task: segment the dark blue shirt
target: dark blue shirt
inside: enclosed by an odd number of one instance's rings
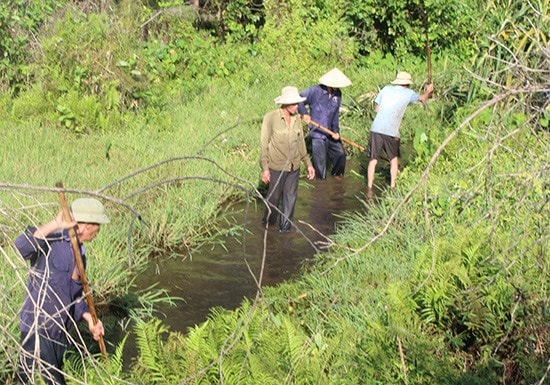
[[[339,111],[341,104],[341,99],[342,95],[340,89],[334,89],[330,97],[326,86],[322,85],[314,85],[299,94],[303,97],[307,97],[305,101],[299,104],[298,109],[300,115],[309,114],[312,120],[320,125],[325,127],[334,132],[339,134]],[[313,138],[320,138],[325,139],[328,135],[322,131],[317,129],[310,123],[310,136]],[[309,106],[309,113],[307,106]]]
[[[29,226],[24,233],[15,240],[15,246],[24,258],[32,263],[27,285],[27,294],[20,315],[20,328],[22,332],[37,330],[43,335],[56,339],[69,329],[74,321],[80,321],[84,312],[89,311],[82,297],[83,291],[81,281],[75,281],[72,277],[75,266],[75,262],[70,239],[66,230],[61,233],[54,233],[44,239],[34,237],[35,227]],[[86,262],[84,246],[81,246],[81,253],[84,266]]]

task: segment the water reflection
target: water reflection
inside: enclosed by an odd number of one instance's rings
[[[327,241],[325,237],[334,233],[338,215],[344,211],[365,210],[360,200],[364,198],[366,180],[348,170],[344,178],[308,181],[303,177],[300,182],[294,217],[295,225],[299,228],[284,234],[279,233],[277,224],[266,231],[261,221],[263,210],[263,203],[236,206],[234,213],[236,222],[245,225],[247,231],[237,236],[223,238],[221,243],[203,246],[201,250],[192,254],[192,258],[159,258],[152,262],[148,269],[135,280],[136,290],[142,290],[154,284],[166,290],[170,296],[182,298],[175,307],[164,305],[157,308],[157,314],[171,330],[186,333],[188,328],[205,321],[211,308],[220,306],[229,309],[237,308],[245,297],[252,298],[256,295],[264,250],[266,256],[261,286],[275,285],[298,274],[303,263],[311,259]],[[134,336],[130,335],[125,345],[124,359],[126,368],[137,354]],[[359,168],[358,159],[353,159],[348,163],[347,170],[354,169],[357,174],[364,174]],[[111,335],[110,341],[114,343],[122,337]]]
[[[342,179],[330,178],[312,181],[301,180],[295,210],[294,221],[299,230],[284,234],[277,233],[278,226],[271,227],[265,236],[261,220],[263,209],[261,202],[257,205],[251,204],[247,212],[244,204],[237,208],[235,215],[236,223],[243,223],[245,216],[247,232],[238,236],[225,238],[222,244],[207,245],[187,259],[161,259],[152,264],[148,270],[138,278],[136,282],[138,289],[145,288],[155,283],[159,283],[158,287],[166,289],[170,295],[183,298],[183,302],[179,302],[177,307],[163,307],[159,309],[165,317],[165,322],[171,329],[186,332],[187,328],[204,321],[212,307],[219,306],[229,309],[237,308],[245,296],[251,298],[256,294],[265,241],[266,261],[262,281],[262,285],[274,285],[297,274],[303,262],[309,259],[319,250],[318,244],[326,241],[322,234],[329,235],[334,233],[337,219],[335,215],[344,211],[364,209],[359,200],[364,198],[365,183],[363,179],[348,172]]]

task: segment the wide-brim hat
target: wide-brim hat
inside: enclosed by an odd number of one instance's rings
[[[333,69],[326,73],[319,79],[319,83],[328,87],[335,88],[343,88],[351,85],[352,83],[350,79],[343,73],[337,68],[333,68]]]
[[[289,86],[282,88],[281,95],[274,99],[275,103],[283,105],[286,105],[300,103],[307,99],[304,97],[300,96],[298,89],[296,87]]]
[[[391,82],[392,84],[397,85],[408,85],[413,84],[412,77],[409,73],[403,71],[399,71],[397,75],[395,80]]]
[[[93,198],[79,198],[74,201],[71,206],[71,210],[75,221],[82,223],[87,223],[106,224],[111,222],[105,213],[105,210],[103,204],[97,200]]]

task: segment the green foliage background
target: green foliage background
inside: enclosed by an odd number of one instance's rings
[[[426,39],[430,43],[436,92],[428,111],[411,107],[401,128],[404,139],[414,142],[415,157],[399,175],[398,188],[373,205],[343,217],[330,252],[317,256],[317,263],[298,280],[264,290],[235,311],[213,309],[208,320],[183,335],[171,332],[146,309],[160,298],[144,293],[141,312],[133,316],[139,356],[127,369],[122,359],[125,340],[112,349],[109,363],[97,366],[97,358],[87,355],[68,358],[66,370],[75,383],[192,384],[293,384],[543,384],[549,373],[548,140],[549,96],[548,1],[353,0],[211,1],[194,8],[181,1],[3,1],[0,5],[0,130],[2,134],[1,201],[1,314],[3,321],[0,379],[13,384],[17,353],[17,307],[23,294],[24,268],[9,244],[27,222],[38,223],[55,212],[49,189],[59,178],[79,192],[92,192],[108,200],[114,219],[112,228],[91,250],[104,258],[90,272],[103,302],[124,296],[134,277],[157,250],[175,250],[177,245],[195,245],[217,233],[213,222],[224,217],[219,204],[242,198],[257,185],[257,136],[261,118],[285,84],[307,87],[328,69],[338,65],[355,83],[344,92],[343,132],[353,141],[366,143],[375,93],[403,68],[412,73],[419,90],[426,84]],[[206,179],[213,183],[187,183],[187,178]],[[146,226],[135,219],[136,211],[148,221]],[[131,237],[132,248],[122,242]]]

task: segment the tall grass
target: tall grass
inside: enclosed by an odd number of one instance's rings
[[[136,323],[139,356],[129,372],[123,373],[120,357],[125,341],[116,347],[116,359],[100,370],[92,359],[69,361],[68,372],[91,383],[315,383],[422,384],[543,383],[548,373],[548,233],[547,172],[548,132],[538,122],[544,120],[531,102],[549,87],[541,81],[549,70],[528,60],[549,57],[542,45],[548,34],[524,33],[522,37],[536,36],[511,56],[522,64],[511,67],[505,42],[497,41],[499,61],[492,62],[493,55],[484,56],[476,77],[444,59],[434,63],[436,94],[428,114],[420,108],[409,110],[402,127],[405,138],[414,138],[419,125],[425,126],[426,141],[417,150],[421,154],[400,173],[396,191],[387,191],[377,205],[364,204],[364,210],[344,216],[330,252],[318,256],[314,265],[299,280],[263,290],[256,299],[231,312],[215,308],[206,323],[194,327],[186,336],[168,331],[158,320]],[[253,62],[245,72],[171,93],[173,99],[161,110],[150,109],[145,115],[125,115],[126,127],[94,132],[67,130],[34,122],[15,123],[5,118],[0,122],[2,163],[0,170],[0,280],[0,314],[2,318],[0,377],[11,384],[17,356],[17,312],[23,295],[27,267],[13,249],[12,240],[28,224],[40,224],[58,212],[54,183],[63,180],[69,200],[86,194],[104,200],[112,220],[90,246],[90,276],[101,301],[124,294],[150,257],[160,251],[168,254],[202,241],[214,233],[224,203],[254,190],[258,182],[258,140],[262,114],[275,107],[273,100],[283,86],[294,85],[302,89],[316,82],[323,71],[315,66],[294,70],[298,56],[294,55],[291,65]],[[351,140],[366,143],[372,99],[378,89],[392,80],[396,70],[408,70],[417,80],[416,88],[422,88],[425,64],[417,59],[398,59],[374,53],[365,67],[348,68],[337,62],[355,84],[344,90],[343,132]],[[0,111],[1,116],[17,117],[18,112],[45,105],[30,93]],[[160,297],[146,293],[139,299],[150,304]],[[544,12],[533,25],[549,20]],[[503,30],[493,38],[506,38],[509,32]],[[537,55],[523,56],[525,46]],[[71,103],[80,104],[73,94]]]
[[[518,338],[525,329],[502,329],[514,306],[512,284],[526,273],[534,283],[547,268],[547,260],[537,250],[544,252],[541,216],[529,214],[543,195],[539,174],[526,171],[544,169],[544,137],[533,136],[521,120],[513,120],[508,135],[484,127],[482,121],[500,127],[489,115],[483,117],[445,148],[429,175],[429,184],[418,177],[427,160],[417,160],[401,173],[397,189],[376,206],[365,205],[365,211],[344,215],[331,253],[319,256],[316,268],[298,281],[263,291],[266,308],[249,316],[245,308],[234,314],[215,312],[208,323],[189,332],[189,337],[168,334],[165,349],[133,368],[145,381],[129,373],[131,383],[147,383],[148,376],[162,365],[172,368],[174,354],[184,357],[186,370],[181,376],[217,378],[217,373],[228,379],[236,375],[235,365],[243,365],[249,352],[245,373],[266,383],[285,376],[331,381],[345,378],[352,382],[368,376],[372,383],[420,383],[448,377],[450,383],[477,382],[494,377],[495,369],[485,375],[459,374],[458,368],[472,356],[463,346],[482,352],[485,345],[471,343],[500,335],[502,347],[510,350],[505,338]],[[2,170],[1,211],[4,293],[1,312],[8,315],[7,336],[17,335],[17,311],[26,269],[9,244],[26,223],[42,223],[58,210],[53,184],[62,179],[70,199],[89,193],[105,201],[113,222],[103,227],[100,235],[90,246],[90,273],[96,291],[106,297],[121,295],[152,254],[198,243],[216,231],[215,218],[223,213],[223,203],[254,189],[258,180],[258,138],[262,115],[274,106],[273,99],[284,85],[293,83],[268,72],[246,87],[235,87],[229,82],[214,83],[202,96],[193,101],[174,100],[168,123],[157,129],[154,122],[134,121],[124,130],[92,135],[77,135],[28,123],[22,128],[3,122],[5,163]],[[424,121],[434,144],[452,132],[450,127],[441,129],[433,115],[418,108],[406,116],[404,131],[412,137],[413,121]],[[530,294],[522,311],[531,313],[547,288],[534,288],[530,283],[522,288]],[[224,333],[211,333],[211,328],[226,330],[228,339],[238,331],[235,349],[218,356]],[[153,324],[136,329],[145,342],[162,343]],[[342,116],[358,141],[367,139],[353,114]],[[7,367],[13,365],[15,340],[8,341]],[[324,377],[298,369],[304,365],[323,369]],[[486,234],[484,212],[490,216],[495,235]],[[473,370],[494,365],[490,356]],[[520,159],[513,148],[529,152],[530,157]],[[469,333],[456,333],[456,319]],[[511,189],[519,200],[509,206],[499,202],[512,202]],[[542,332],[530,323],[529,327],[538,338]],[[510,241],[513,228],[523,235]],[[492,300],[474,294],[481,288]],[[237,320],[244,320],[243,329],[235,329]],[[527,362],[515,351],[517,363]],[[301,89],[310,81],[294,82]],[[414,186],[417,192],[402,200]],[[502,123],[518,114],[502,116]],[[522,163],[525,174],[515,172]],[[346,98],[358,92],[349,88]],[[270,344],[281,349],[261,349]],[[490,249],[482,240],[489,236]],[[24,157],[15,149],[26,149]],[[432,111],[440,105],[431,101]],[[422,65],[410,72],[422,72]],[[213,362],[223,366],[219,371]]]
[[[167,111],[158,115],[163,124],[157,125],[155,119],[129,118],[125,130],[80,134],[58,127],[46,127],[36,122],[16,123],[4,120],[0,122],[2,162],[0,170],[0,214],[3,286],[0,313],[4,315],[6,336],[18,336],[18,308],[23,298],[27,267],[12,247],[12,241],[28,225],[40,225],[54,216],[59,209],[55,187],[56,181],[63,181],[69,202],[81,196],[94,196],[105,203],[111,223],[102,227],[100,234],[87,248],[90,256],[88,271],[95,297],[103,317],[108,313],[107,304],[114,298],[122,297],[132,288],[134,276],[144,269],[151,257],[158,254],[169,255],[202,242],[216,233],[218,221],[228,200],[239,199],[254,191],[258,183],[259,133],[263,114],[276,106],[273,100],[284,86],[299,83],[265,69],[246,86],[236,79],[229,82],[215,82],[195,100],[175,99]],[[14,374],[9,368],[15,368],[16,337],[11,337],[3,361],[8,375]],[[147,307],[151,300],[145,293],[142,305]]]

